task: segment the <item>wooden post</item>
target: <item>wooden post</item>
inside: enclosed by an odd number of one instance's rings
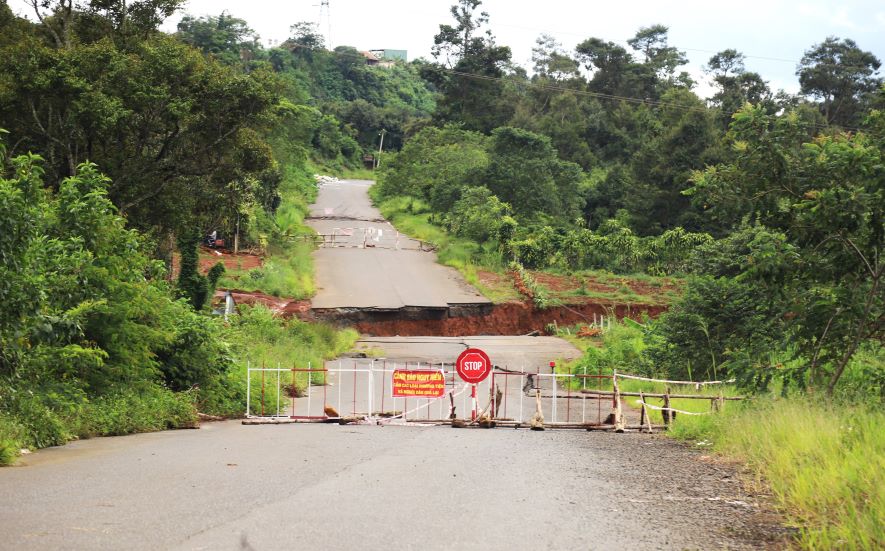
[[[662,412],[663,422],[665,426],[669,428],[669,426],[672,420],[672,411],[668,408],[671,408],[670,397],[670,388],[666,387],[663,404],[664,409]]]
[[[616,432],[624,432],[625,424],[623,417],[622,410],[620,393],[616,373],[616,371],[613,376],[614,398],[614,423]]]
[[[647,412],[645,404],[645,399],[642,391],[640,391],[641,414],[640,417],[639,426],[641,427],[645,424],[646,420]],[[640,427],[640,432],[642,429]]]
[[[538,388],[535,395],[536,401],[536,411],[530,421],[530,426],[531,430],[542,431],[544,430],[544,419],[541,407],[541,392]]]

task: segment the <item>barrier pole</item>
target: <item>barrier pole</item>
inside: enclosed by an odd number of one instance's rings
[[[567,400],[566,404],[567,410],[567,414],[566,423],[570,422],[571,397],[571,379],[567,383]]]
[[[367,418],[370,418],[372,415],[372,403],[373,385],[372,383],[373,379],[371,369],[366,373],[367,377],[367,399],[368,397],[367,406]]]
[[[261,369],[262,377],[261,400],[261,416],[264,417],[265,415],[265,366],[263,361],[262,363],[262,371]]]
[[[381,408],[382,415],[384,412],[384,403],[386,388],[386,358],[383,363],[382,370],[382,380],[381,403]]]
[[[278,361],[277,376],[277,399],[276,416],[279,417],[280,413],[280,379],[281,365]]]
[[[477,410],[476,389],[477,385],[472,383],[471,388],[471,393],[472,407],[471,420],[476,422],[477,414]]]
[[[291,414],[293,418],[295,415],[295,396],[296,392],[295,379],[296,371],[295,373],[296,365],[293,361],[293,367],[291,371],[292,376],[291,379],[291,385],[290,392],[292,412]]]
[[[582,423],[586,423],[586,396],[582,400]],[[586,389],[586,378],[587,372],[586,374],[587,369],[586,362],[584,365],[584,373],[585,377],[582,380],[582,391]]]
[[[443,389],[444,391],[443,396],[438,399],[439,407],[439,419],[444,419],[443,404],[445,397],[445,374],[443,370],[442,362],[439,367],[441,375],[443,376]]]
[[[327,399],[327,370],[324,362],[323,367],[323,403],[324,409],[323,411],[325,416],[328,417],[326,414],[325,409],[328,404]]]
[[[601,406],[602,396],[597,395],[598,414],[597,423],[601,424],[602,420],[601,415]],[[601,362],[598,366],[598,370],[597,389],[602,390]]]
[[[536,374],[535,381],[540,392],[541,385],[540,372],[540,367],[536,368]],[[541,413],[543,416],[543,411],[541,407]],[[537,392],[534,393],[537,394]]]
[[[552,412],[553,422],[555,423],[557,418],[558,404],[557,391],[557,387],[558,387],[556,378],[555,367],[551,361],[551,370],[553,389],[553,395]]]
[[[490,393],[492,406],[491,417],[494,418],[496,417],[497,405],[497,397],[495,391],[495,384],[494,380],[495,376],[494,370],[491,375],[490,388]]]
[[[312,367],[311,362],[308,362],[308,369],[307,374],[308,372],[307,393],[308,400],[307,411],[306,415],[309,419],[311,410],[311,371]]]
[[[250,410],[251,388],[251,372],[250,363],[247,359],[247,386],[246,409],[246,418],[250,418]]]
[[[342,382],[343,380],[341,368],[341,361],[339,358],[338,363],[338,373],[337,377],[338,391],[338,396],[337,409],[340,415],[343,410],[342,397]]]
[[[504,419],[505,418],[507,417],[506,412],[507,414],[507,397],[508,391],[509,375],[505,375],[505,390],[504,394],[503,399]],[[505,370],[509,367],[505,366]]]
[[[522,423],[523,399],[524,391],[520,390],[519,399],[519,417],[517,421],[518,423]],[[520,378],[520,388],[521,390],[525,385],[525,375],[521,373]]]
[[[353,363],[353,388],[352,411],[352,415],[356,415],[355,407],[356,401],[357,374],[356,373],[356,360]]]

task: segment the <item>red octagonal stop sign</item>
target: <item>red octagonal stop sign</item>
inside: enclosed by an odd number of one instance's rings
[[[482,350],[475,348],[468,348],[461,353],[457,359],[456,364],[456,370],[461,379],[467,383],[476,384],[484,380],[490,374],[492,367],[491,362],[487,354]]]

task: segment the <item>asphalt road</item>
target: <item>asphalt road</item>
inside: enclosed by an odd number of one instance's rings
[[[753,548],[761,545],[757,531],[760,514],[754,498],[743,493],[731,469],[716,464],[664,438],[637,434],[602,434],[573,431],[484,430],[431,427],[304,425],[246,426],[234,421],[205,424],[203,428],[83,441],[26,456],[23,466],[0,469],[0,549],[392,549],[673,549]]]
[[[314,257],[318,290],[311,303],[314,309],[355,308],[398,309],[406,307],[446,308],[451,304],[488,304],[488,300],[467,284],[456,270],[437,264],[435,253],[421,250],[420,242],[401,235],[390,225],[372,205],[367,193],[372,181],[342,180],[336,183],[322,184],[317,201],[311,208],[308,224],[320,234],[328,236],[330,246],[319,248]]]
[[[0,469],[0,549],[244,549],[248,550],[313,549],[371,550],[378,549],[527,549],[746,549],[763,547],[778,531],[758,499],[745,492],[734,469],[664,437],[565,430],[487,429],[432,426],[296,424],[249,426],[232,420],[187,430],[80,441],[25,456],[19,466]],[[324,282],[314,307],[400,307],[412,303],[440,305],[481,301],[452,270],[433,264],[433,254],[376,247],[364,249],[340,247],[317,251],[318,281]],[[574,358],[579,352],[562,340],[542,337],[367,338],[359,345],[383,356],[373,364],[450,363],[466,345],[486,349],[496,366],[542,373],[550,359]],[[322,232],[330,224],[373,224],[391,230],[369,206],[364,181],[323,186],[312,223]],[[352,395],[358,384],[338,373],[329,387],[311,389],[312,407],[322,406],[321,393]],[[519,381],[504,393],[513,404],[522,394]],[[342,365],[371,366],[373,358],[343,359]],[[352,407],[366,409],[377,398],[361,395]],[[563,401],[547,400],[546,418],[550,419],[553,404]],[[420,255],[420,263],[409,260],[405,253]],[[295,407],[306,407],[305,397]]]

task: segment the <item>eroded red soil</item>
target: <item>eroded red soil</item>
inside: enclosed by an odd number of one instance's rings
[[[489,314],[483,315],[421,320],[360,321],[353,324],[360,333],[375,336],[420,336],[424,335],[447,336],[482,335],[514,335],[527,334],[535,331],[544,332],[546,325],[554,323],[565,326],[593,321],[594,313],[597,317],[614,314],[618,319],[627,317],[639,320],[644,313],[653,318],[667,310],[666,306],[656,305],[618,305],[597,303],[554,307],[540,310],[528,303],[507,303],[493,306]]]
[[[200,272],[206,274],[217,262],[222,262],[228,271],[234,271],[239,270],[246,271],[261,267],[263,263],[263,257],[255,254],[247,253],[240,253],[236,255],[230,252],[211,249],[201,248],[199,260],[199,268]]]

